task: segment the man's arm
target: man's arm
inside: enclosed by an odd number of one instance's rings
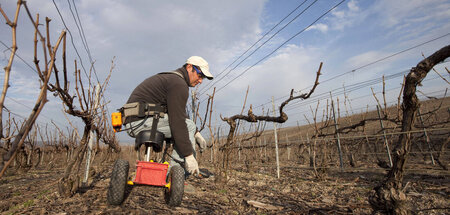
[[[193,149],[189,139],[188,129],[185,121],[187,117],[185,110],[189,92],[187,84],[183,82],[185,80],[179,79],[178,76],[176,80],[175,78],[171,83],[169,83],[167,95],[167,103],[169,119],[169,124],[175,143],[175,147],[177,148],[177,152],[182,156],[185,157],[193,154]]]

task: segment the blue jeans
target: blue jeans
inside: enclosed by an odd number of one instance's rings
[[[144,124],[131,130],[129,128],[140,124],[143,120],[136,121],[126,124],[125,123],[125,128],[130,130],[127,130],[128,135],[132,137],[142,131],[151,130],[153,121],[153,118],[148,118],[144,123]],[[159,119],[157,126],[157,130],[165,135],[165,138],[171,138],[172,136],[169,124],[169,116],[165,113],[164,117]],[[192,145],[194,152],[195,157],[195,148],[196,150],[195,141],[195,137],[194,137],[196,130],[196,125],[192,120],[187,118],[185,121],[186,123],[189,135],[189,139]],[[175,143],[172,153],[172,159],[170,162],[170,166],[179,165],[178,161],[179,162],[184,162],[184,157],[179,154],[177,148]]]

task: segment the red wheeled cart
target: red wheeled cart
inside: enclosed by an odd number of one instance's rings
[[[164,194],[166,203],[171,206],[180,206],[184,192],[184,187],[185,175],[184,168],[177,164],[169,168],[169,163],[167,162],[161,161],[161,163],[150,161],[150,154],[151,150],[158,152],[162,151],[164,138],[163,134],[158,132],[157,135],[163,135],[156,141],[150,141],[150,131],[142,131],[137,136],[135,149],[139,152],[140,145],[144,144],[146,148],[146,155],[144,161],[138,160],[136,166],[136,172],[135,177],[132,181],[128,181],[128,177],[129,165],[128,161],[122,160],[117,160],[114,165],[107,194],[107,200],[110,205],[120,205],[124,200],[127,186],[142,185],[160,187],[164,188]],[[167,149],[171,142],[171,139],[166,139],[166,145],[163,157],[164,158],[167,153]]]

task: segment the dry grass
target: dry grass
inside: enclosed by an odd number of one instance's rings
[[[280,128],[279,138],[289,137],[289,142],[280,141],[281,178],[277,178],[273,144],[269,139],[270,131],[265,131],[268,147],[251,147],[243,148],[240,160],[235,150],[232,162],[230,176],[227,184],[216,184],[214,176],[202,180],[191,176],[186,182],[194,186],[196,191],[184,194],[182,205],[176,208],[169,208],[164,202],[162,189],[157,187],[137,186],[129,189],[129,194],[122,206],[109,206],[106,202],[106,194],[113,161],[118,158],[127,159],[130,163],[130,172],[134,172],[136,155],[131,146],[122,146],[121,154],[108,154],[105,149],[96,155],[88,187],[81,190],[72,197],[64,198],[58,195],[56,185],[66,165],[66,155],[62,152],[51,157],[47,154],[44,163],[37,167],[21,168],[11,168],[6,176],[0,180],[0,214],[7,214],[126,214],[371,214],[371,209],[367,199],[368,192],[383,179],[386,169],[379,167],[376,160],[387,160],[382,137],[371,137],[367,143],[365,138],[349,138],[342,141],[344,155],[344,169],[340,171],[335,142],[332,138],[317,142],[318,176],[309,165],[308,145],[305,138],[307,127]],[[411,209],[417,214],[449,214],[450,173],[438,165],[432,165],[421,133],[414,137],[413,152],[409,157],[404,185]],[[448,109],[450,98],[445,98],[438,114],[427,118],[427,123],[444,122],[436,127],[448,128]],[[211,162],[210,149],[198,156],[200,167],[208,169],[214,173],[218,172],[219,154],[214,157],[214,162]],[[430,131],[433,149],[438,151],[444,140],[449,136],[447,131]],[[366,133],[379,134],[379,122],[375,121],[367,124]],[[439,103],[432,101],[422,104],[422,113],[434,109]],[[341,125],[360,120],[362,115],[340,120]],[[353,154],[357,166],[350,167],[348,154]],[[441,160],[449,161],[448,144]],[[389,144],[395,143],[396,136],[389,136]],[[361,132],[347,134],[353,137]],[[298,137],[303,135],[303,141]]]

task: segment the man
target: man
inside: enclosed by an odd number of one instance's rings
[[[171,166],[178,165],[174,160],[185,163],[184,169],[191,174],[199,174],[198,164],[194,156],[196,139],[202,149],[206,146],[206,142],[198,131],[194,122],[186,116],[186,105],[189,95],[189,87],[194,87],[202,82],[204,78],[213,79],[213,75],[209,71],[209,66],[206,60],[198,56],[191,56],[182,67],[170,72],[160,73],[148,78],[136,87],[128,99],[127,104],[137,102],[142,102],[152,104],[159,104],[167,107],[167,113],[159,121],[157,125],[157,130],[165,135],[166,138],[173,138],[175,143],[172,157]],[[151,118],[145,119],[134,117],[125,120],[125,126],[129,135],[133,137],[143,130],[151,130],[153,120]]]

